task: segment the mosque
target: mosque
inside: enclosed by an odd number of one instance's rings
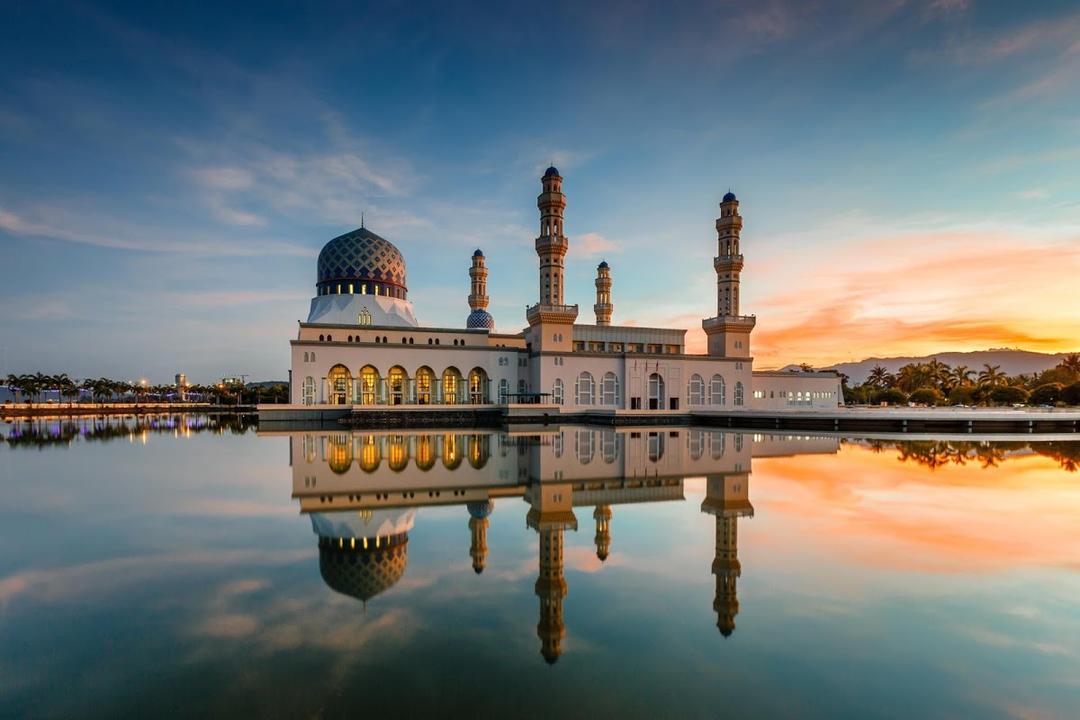
[[[524,330],[499,333],[488,308],[486,255],[478,248],[471,256],[469,310],[461,328],[427,327],[418,321],[409,297],[405,257],[391,242],[363,227],[330,240],[319,253],[315,298],[295,340],[291,340],[290,405],[259,408],[279,419],[329,418],[378,406],[430,406],[479,405],[493,407],[540,403],[561,415],[603,410],[634,414],[761,409],[835,408],[843,399],[836,373],[753,372],[750,342],[756,316],[740,314],[740,277],[744,261],[740,246],[743,221],[735,194],[724,194],[716,223],[717,253],[712,262],[717,276],[717,313],[701,322],[708,341],[705,355],[686,352],[686,330],[613,324],[613,271],[606,261],[596,266],[594,323],[579,323],[579,306],[564,303],[564,272],[569,240],[565,232],[563,179],[556,167],[549,167],[541,179],[539,233],[534,243],[539,265],[537,302],[526,309]]]
[[[566,533],[578,531],[578,512],[591,510],[596,534],[590,533],[598,561],[603,564],[613,552],[613,520],[620,506],[684,501],[686,478],[702,478],[705,482],[700,512],[713,516],[714,554],[709,569],[716,582],[711,607],[721,637],[733,634],[739,609],[738,582],[742,571],[738,543],[738,520],[755,515],[748,493],[753,458],[803,454],[836,454],[840,445],[836,437],[754,434],[688,427],[657,429],[653,427],[601,428],[570,425],[518,432],[433,430],[416,432],[382,431],[259,431],[260,435],[289,437],[292,492],[317,539],[320,574],[328,588],[366,604],[391,591],[407,573],[409,537],[422,508],[462,507],[462,547],[467,545],[472,573],[482,575],[491,557],[487,534],[496,505],[513,514],[514,499],[525,503],[525,526],[538,535],[536,577],[533,587],[539,605],[536,632],[544,661],[554,664],[563,653],[566,634],[565,604],[569,591],[565,570]]]

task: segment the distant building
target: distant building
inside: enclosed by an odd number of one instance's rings
[[[177,373],[175,376],[175,385],[177,389],[178,396],[181,401],[186,400],[186,391],[188,384],[186,374],[182,373]]]
[[[734,193],[724,194],[716,223],[717,253],[712,262],[717,276],[717,314],[701,322],[708,339],[706,354],[687,353],[684,329],[613,325],[612,269],[606,261],[597,266],[595,323],[578,323],[579,307],[564,303],[564,270],[569,241],[564,231],[565,196],[559,171],[551,166],[542,176],[537,205],[540,216],[535,248],[539,262],[538,301],[525,311],[526,329],[499,333],[488,309],[486,256],[479,248],[471,255],[469,309],[463,328],[443,328],[420,325],[409,297],[405,258],[391,242],[363,227],[330,240],[319,253],[315,296],[291,346],[290,403],[299,409],[344,405],[475,405],[540,400],[559,406],[564,413],[594,409],[646,411],[727,410],[758,407],[749,341],[757,318],[740,314],[740,278],[744,260],[740,247],[743,219]],[[817,379],[802,375],[786,379],[783,392],[806,393],[834,408],[841,400],[838,383],[826,389]],[[772,378],[766,393],[776,392]]]

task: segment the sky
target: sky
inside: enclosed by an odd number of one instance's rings
[[[700,320],[715,314],[715,219],[723,192],[736,192],[744,219],[741,312],[758,316],[751,347],[756,367],[830,363],[880,356],[1009,347],[1051,352],[1080,349],[1080,9],[1072,2],[997,3],[977,0],[655,3],[260,3],[257,10],[234,4],[0,2],[0,338],[0,374],[37,371],[165,382],[182,370],[195,383],[243,374],[255,379],[285,379],[289,344],[314,292],[315,260],[323,243],[361,224],[395,243],[407,260],[410,298],[422,325],[464,326],[470,254],[479,246],[488,257],[490,309],[500,331],[518,332],[537,294],[538,177],[553,162],[566,180],[567,302],[581,305],[580,321],[591,322],[596,263],[611,263],[616,324],[688,328],[688,350],[704,351]]]

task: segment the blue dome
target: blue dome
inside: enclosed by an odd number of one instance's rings
[[[736,201],[736,197],[734,193],[728,191],[723,197],[723,202]]]
[[[484,519],[489,517],[494,508],[494,504],[491,500],[484,502],[475,501],[473,502],[467,503],[467,508],[471,517],[478,519]]]
[[[395,286],[403,291],[407,290],[405,261],[399,250],[389,241],[364,228],[360,228],[330,240],[323,248],[318,257],[318,274],[317,283],[320,288],[343,282],[357,281]]]
[[[598,265],[598,269],[608,269],[609,267],[608,263],[606,261],[600,261],[602,262]]]
[[[483,253],[481,249],[477,248],[473,253],[473,257],[483,257]]]
[[[494,319],[487,311],[481,310],[475,310],[468,315],[466,325],[466,329],[486,329],[493,330],[495,327]]]
[[[545,172],[543,177],[547,178],[548,177],[561,177],[558,170],[554,166],[550,166]]]

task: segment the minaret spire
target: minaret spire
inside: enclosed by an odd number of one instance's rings
[[[566,199],[562,191],[562,178],[557,169],[551,165],[541,178],[542,190],[536,201],[540,214],[540,231],[534,245],[539,259],[539,303],[526,310],[526,318],[530,326],[529,343],[534,351],[569,351],[572,347],[572,327],[578,313],[577,306],[564,305],[564,262],[568,247],[568,240],[564,232],[564,214]]]
[[[613,306],[611,296],[612,280],[610,276],[610,267],[606,261],[602,261],[597,268],[597,276],[595,281],[596,293],[596,301],[594,308],[597,326],[605,326],[610,325],[613,311]]]

